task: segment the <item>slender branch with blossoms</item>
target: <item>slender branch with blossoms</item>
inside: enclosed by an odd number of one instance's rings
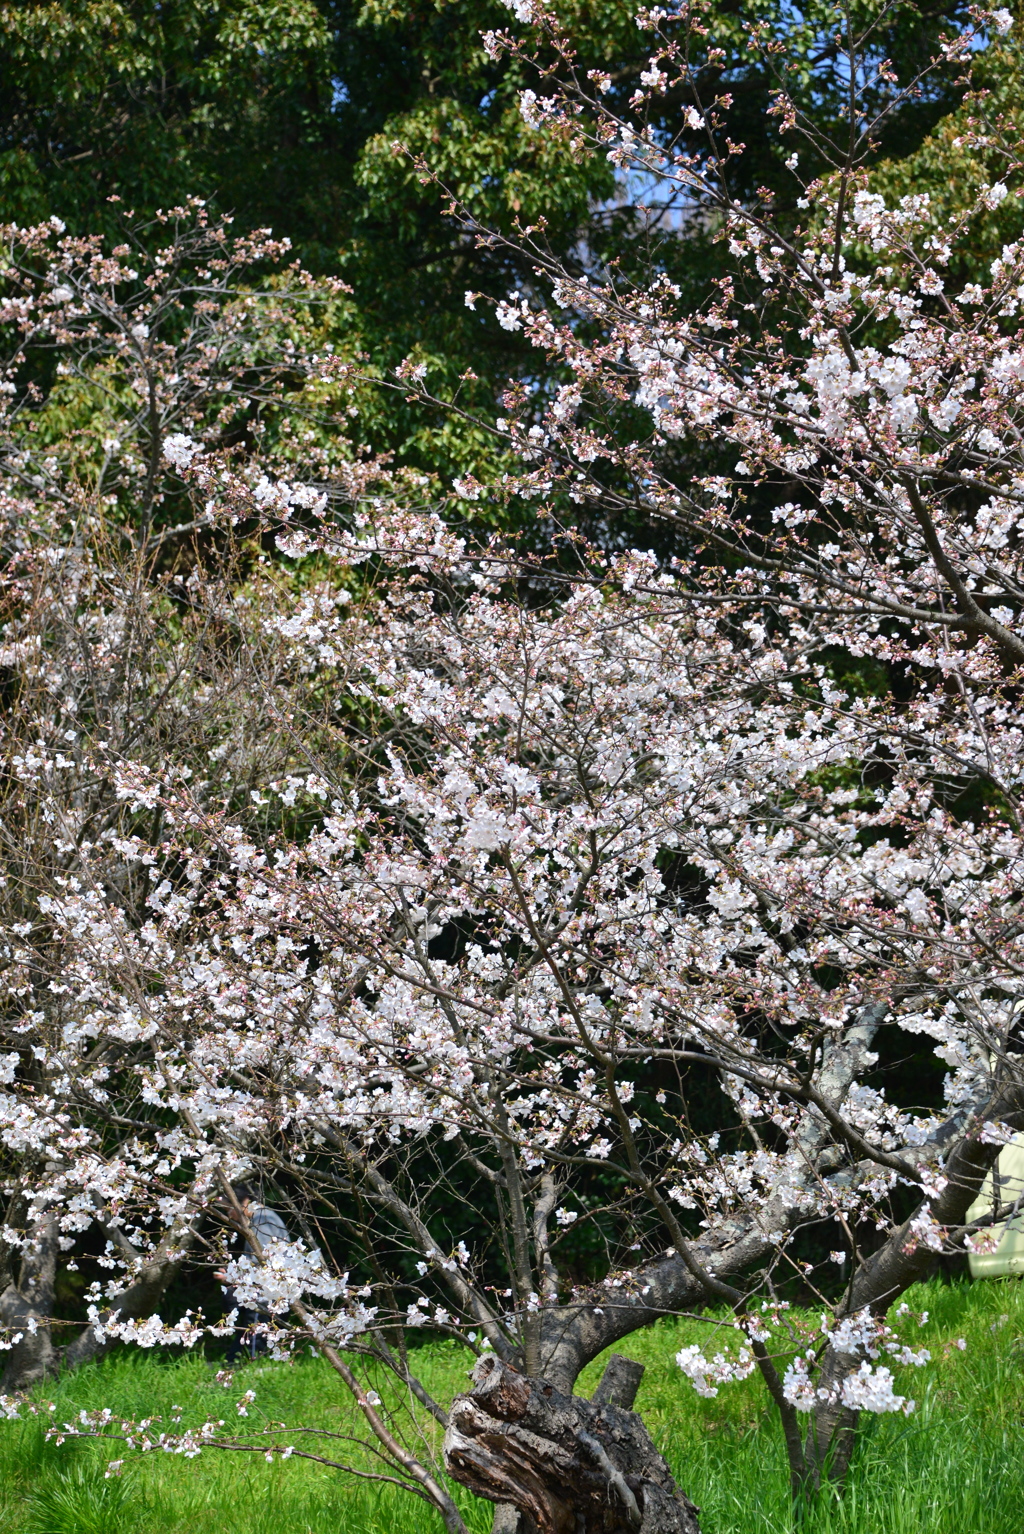
[[[294,262],[282,267],[291,245],[268,230],[233,235],[229,218],[212,218],[200,198],[143,220],[125,209],[120,243],[70,236],[56,217],[35,227],[0,227],[4,261],[0,277],[0,459],[5,494],[62,507],[67,518],[88,517],[95,507],[119,516],[130,535],[153,551],[208,526],[205,508],[188,506],[173,445],[193,439],[313,480],[332,479],[341,494],[350,476],[362,486],[373,465],[359,463],[344,429],[357,409],[354,386],[333,338],[344,331],[347,288],[336,279],[315,279]]]

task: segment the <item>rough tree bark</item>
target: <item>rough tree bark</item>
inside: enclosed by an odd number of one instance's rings
[[[55,1372],[58,1355],[51,1333],[59,1244],[59,1228],[56,1214],[48,1213],[36,1222],[32,1239],[21,1250],[17,1280],[11,1275],[0,1297],[0,1325],[9,1334],[22,1334],[22,1340],[8,1352],[0,1386],[4,1393],[26,1389]]]
[[[474,1388],[453,1402],[444,1441],[445,1465],[451,1477],[481,1497],[505,1507],[494,1527],[517,1528],[519,1534],[699,1534],[698,1510],[676,1485],[663,1456],[657,1451],[639,1415],[610,1401],[618,1387],[634,1397],[640,1374],[637,1367],[620,1369],[605,1388],[602,1402],[566,1395],[544,1380],[527,1378],[494,1355],[479,1360],[473,1374]],[[516,1511],[514,1523],[507,1510]]]

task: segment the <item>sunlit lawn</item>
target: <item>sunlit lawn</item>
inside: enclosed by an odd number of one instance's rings
[[[863,1433],[846,1495],[806,1510],[800,1534],[1022,1534],[1024,1527],[1024,1287],[1010,1282],[922,1286],[906,1298],[931,1316],[919,1337],[940,1361],[905,1373],[900,1387],[920,1402],[916,1414],[871,1420]],[[47,1444],[37,1424],[0,1424],[0,1530],[44,1534],[408,1534],[442,1529],[428,1508],[405,1494],[297,1459],[267,1464],[262,1456],[208,1452],[193,1461],[160,1453],[128,1457],[121,1478],[104,1479],[105,1461],[124,1451],[90,1444]],[[666,1322],[618,1348],[647,1365],[637,1404],[685,1489],[701,1507],[704,1534],[777,1534],[794,1529],[780,1434],[757,1380],[724,1387],[714,1400],[700,1400],[672,1361],[680,1345],[703,1337],[700,1322]],[[222,1416],[235,1428],[260,1426],[264,1419],[290,1425],[275,1441],[309,1444],[294,1429],[313,1425],[345,1435],[356,1423],[330,1369],[311,1357],[291,1365],[256,1362],[239,1371],[229,1391],[216,1384],[214,1365],[196,1357],[164,1357],[126,1352],[53,1385],[40,1398],[57,1402],[56,1419],[66,1420],[83,1407],[108,1406],[121,1416],[169,1418],[177,1404],[187,1424]],[[429,1388],[445,1402],[465,1385],[470,1356],[450,1344],[423,1348],[417,1358]],[[474,1530],[487,1530],[490,1509],[472,1501],[463,1504]],[[256,1390],[256,1401],[243,1424],[233,1405],[245,1388]],[[359,1450],[337,1438],[326,1451],[367,1465]],[[580,1381],[585,1393],[597,1382],[599,1360]],[[948,1346],[961,1335],[969,1342],[965,1353]]]

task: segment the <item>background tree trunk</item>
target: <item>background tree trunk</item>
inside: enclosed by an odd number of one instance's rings
[[[36,1236],[22,1250],[17,1282],[12,1276],[0,1296],[0,1326],[25,1335],[8,1353],[0,1384],[3,1393],[23,1392],[47,1377],[70,1370],[106,1354],[115,1344],[116,1338],[99,1336],[91,1323],[64,1347],[54,1345],[52,1330],[57,1265],[59,1254],[59,1234],[56,1214],[47,1214],[38,1224]],[[116,1311],[120,1320],[141,1320],[155,1313],[167,1288],[177,1274],[195,1235],[192,1227],[169,1231],[148,1260],[139,1262],[128,1284],[112,1306],[98,1318],[101,1323]]]
[[[51,1211],[36,1222],[33,1235],[21,1249],[17,1280],[12,1276],[0,1297],[0,1326],[13,1333],[22,1333],[22,1339],[8,1352],[0,1384],[0,1390],[6,1393],[28,1389],[55,1371],[58,1357],[51,1334],[59,1244],[58,1216]]]

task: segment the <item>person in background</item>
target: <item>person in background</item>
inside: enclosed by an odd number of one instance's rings
[[[224,1286],[227,1310],[237,1309],[236,1329],[228,1347],[225,1360],[230,1367],[245,1357],[253,1358],[267,1349],[267,1337],[254,1331],[259,1321],[268,1319],[269,1313],[238,1306],[234,1290],[228,1285],[226,1271],[218,1270],[214,1275]],[[273,1240],[289,1241],[287,1229],[279,1213],[259,1202],[251,1184],[239,1182],[232,1190],[253,1235],[262,1249]],[[252,1243],[246,1238],[246,1245],[251,1255],[256,1256]]]

